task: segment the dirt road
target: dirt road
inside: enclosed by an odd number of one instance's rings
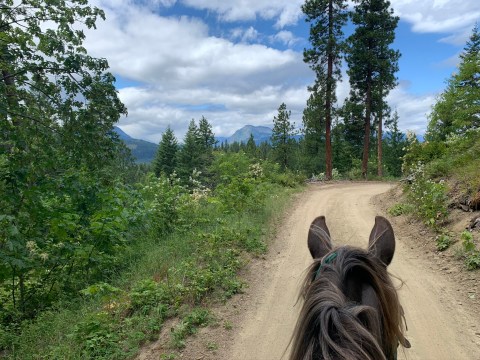
[[[234,331],[232,343],[217,353],[216,358],[239,360],[280,360],[284,354],[297,318],[300,306],[296,303],[300,282],[304,275],[304,271],[311,262],[306,242],[309,225],[316,216],[324,214],[334,242],[339,245],[348,244],[365,247],[378,210],[370,203],[373,196],[387,192],[392,185],[382,183],[347,183],[321,186],[313,185],[303,194],[282,225],[276,240],[271,246],[267,263],[258,275],[257,279],[247,291],[241,311],[242,320]],[[408,246],[402,238],[402,231],[394,228],[397,238],[397,249],[389,271],[406,282],[399,292],[406,315],[408,326],[407,336],[413,347],[398,355],[402,359],[442,360],[480,359],[480,337],[479,314],[475,314],[460,303],[451,283],[429,267],[422,257]]]

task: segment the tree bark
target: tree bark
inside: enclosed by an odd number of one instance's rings
[[[332,155],[331,132],[331,126],[332,118],[331,120],[332,108],[332,94],[333,72],[333,48],[332,44],[333,32],[333,0],[329,0],[329,30],[328,53],[327,68],[326,91],[326,101],[325,105],[326,111],[326,126],[325,124],[326,132],[326,179],[331,181],[332,177]]]
[[[383,162],[382,164],[383,148],[382,140],[383,132],[383,113],[381,103],[380,105],[380,112],[378,118],[378,122],[377,143],[377,163],[378,167],[377,170],[377,174],[379,177],[383,177]]]
[[[370,132],[371,105],[372,106],[371,72],[368,73],[367,80],[366,106],[365,120],[364,129],[365,127],[364,142],[364,146],[362,164],[362,177],[367,181],[368,169],[369,150]]]

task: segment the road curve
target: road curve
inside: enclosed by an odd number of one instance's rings
[[[288,344],[301,306],[297,302],[300,281],[311,260],[306,243],[308,229],[311,222],[318,215],[325,214],[333,241],[337,244],[349,244],[365,248],[377,211],[371,202],[372,197],[386,192],[393,186],[386,183],[342,183],[325,185],[311,185],[295,204],[279,230],[270,250],[269,263],[261,275],[261,280],[245,292],[252,304],[246,304],[242,322],[235,332],[234,341],[221,355],[223,359],[242,360],[269,360],[288,359]],[[433,271],[402,241],[402,237],[397,235],[397,250],[389,271],[405,282],[399,292],[406,315],[408,326],[407,337],[412,344],[412,348],[399,353],[399,359],[444,360],[480,360],[480,350],[479,339],[469,327],[474,327],[471,315],[462,307],[455,303],[451,286],[440,274]]]

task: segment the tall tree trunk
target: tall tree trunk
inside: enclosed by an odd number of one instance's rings
[[[332,118],[331,120],[332,108],[332,94],[333,72],[333,48],[332,44],[333,34],[333,0],[329,0],[329,29],[328,54],[327,68],[326,91],[326,105],[325,103],[326,112],[326,179],[331,181],[332,177],[332,155],[331,132],[331,126]]]
[[[364,139],[364,146],[362,164],[362,176],[365,180],[367,179],[368,167],[369,152],[370,132],[370,127],[371,109],[372,105],[371,72],[367,75],[367,82],[366,105],[365,122],[364,126],[365,130]]]
[[[380,112],[378,117],[378,121],[377,142],[377,162],[378,166],[377,170],[377,174],[379,177],[383,177],[383,170],[382,155],[383,157],[382,141],[383,131],[382,133],[383,123],[383,116],[382,101],[380,101]]]

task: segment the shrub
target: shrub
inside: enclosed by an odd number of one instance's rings
[[[451,238],[446,234],[441,234],[436,237],[436,244],[437,250],[442,251],[443,251],[449,248],[452,243]]]
[[[397,203],[388,209],[388,213],[393,216],[400,216],[400,215],[413,213],[415,210],[414,206],[412,204],[404,203]]]
[[[435,159],[440,158],[446,153],[447,149],[445,142],[426,142],[420,143],[416,140],[414,140],[409,142],[409,146],[407,148],[407,153],[404,155],[403,160],[402,170],[404,173],[408,173],[415,169],[418,163],[422,163],[425,164],[430,162]]]
[[[472,233],[468,231],[464,231],[461,233],[461,237],[464,254],[465,260],[465,264],[468,270],[472,270],[480,268],[480,251],[476,249]]]
[[[407,187],[408,193],[408,197],[415,207],[416,214],[428,225],[433,228],[437,229],[440,224],[444,222],[448,214],[447,207],[447,185],[442,181],[436,182],[425,177],[424,170],[424,165],[418,162],[417,166],[412,169],[412,175],[411,173],[412,183]]]

